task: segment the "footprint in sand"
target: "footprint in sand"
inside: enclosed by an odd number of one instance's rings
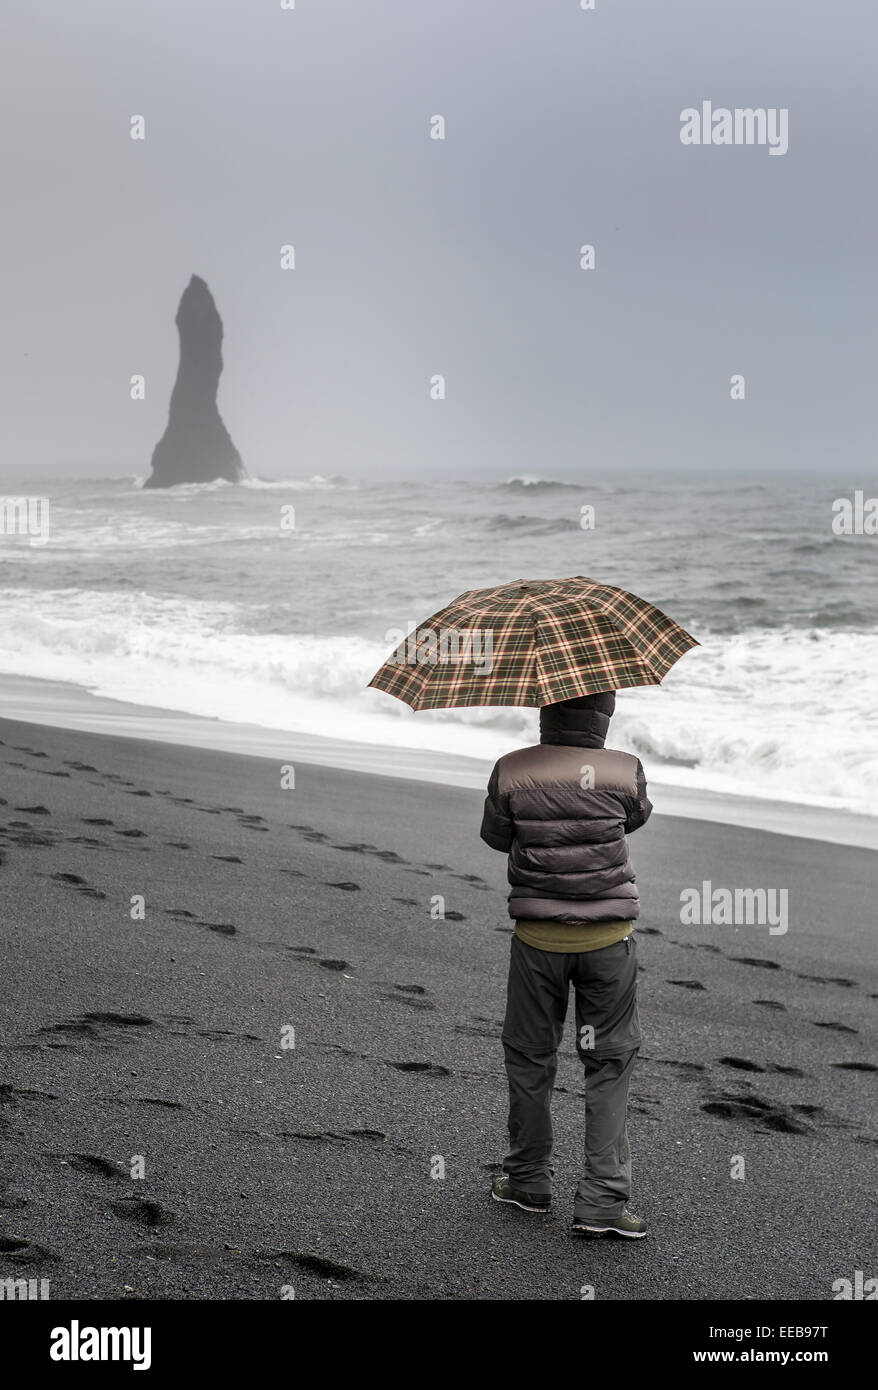
[[[16,1265],[27,1264],[38,1265],[54,1261],[58,1258],[52,1251],[45,1247],[24,1237],[9,1234],[0,1236],[0,1257],[9,1260]]]
[[[122,1102],[123,1104],[150,1105],[167,1109],[184,1110],[188,1108],[180,1102],[169,1100],[164,1098],[146,1097],[134,1097],[131,1101]]]
[[[88,1154],[69,1154],[61,1156],[61,1162],[76,1171],[96,1176],[117,1180],[127,1178],[128,1174],[117,1164],[100,1156]]]
[[[201,919],[189,910],[178,908],[160,909],[163,913],[177,920],[190,922],[194,925],[205,927],[214,932],[230,936],[234,935],[238,932],[234,924],[208,922]]]
[[[350,844],[333,844],[332,847],[340,851],[370,855],[391,863],[396,862],[405,863],[393,850],[381,850],[376,846],[366,843],[352,843]]]
[[[705,987],[701,982],[696,979],[668,979],[667,983],[692,990],[697,990],[704,991]]]
[[[433,1011],[436,1007],[434,1003],[424,999],[397,994],[385,993],[379,997],[389,1001],[417,1011]]]
[[[351,881],[331,882],[324,881],[324,886],[330,886],[341,890],[350,892],[355,891],[361,891],[361,886],[357,883]]]
[[[154,1026],[154,1020],[141,1013],[84,1013],[75,1019],[66,1019],[60,1023],[50,1023],[38,1030],[42,1034],[60,1034],[64,1037],[74,1037],[114,1047],[120,1041],[131,1041],[127,1030]],[[46,1042],[46,1047],[76,1051],[75,1045],[70,1042]]]
[[[874,1072],[878,1071],[878,1067],[870,1063],[866,1062],[851,1061],[849,1062],[833,1063],[829,1065],[836,1069],[840,1069],[865,1072]]]
[[[742,957],[733,957],[728,958],[737,963],[741,963],[760,968],[778,970],[782,967],[776,962],[771,960],[746,956]]]
[[[57,842],[57,832],[49,830],[45,833],[41,833],[33,829],[28,823],[11,821],[6,828],[0,827],[0,835],[11,844],[17,847],[28,848],[51,847]]]
[[[127,1198],[111,1204],[112,1209],[118,1216],[127,1221],[150,1228],[168,1224],[174,1220],[174,1216],[156,1200],[147,1198]]]
[[[389,1062],[388,1065],[399,1071],[434,1076],[448,1076],[452,1074],[450,1070],[442,1065],[429,1062]]]
[[[239,1033],[232,1030],[220,1029],[205,1029],[203,1030],[197,1030],[197,1035],[201,1037],[206,1037],[216,1041],[224,1041],[230,1039],[252,1042],[263,1042],[264,1040],[257,1035],[253,1035],[246,1033]]]
[[[719,1064],[742,1071],[761,1073],[769,1072],[802,1078],[807,1074],[796,1067],[770,1063],[763,1066],[745,1058],[729,1056],[717,1059]]]
[[[319,1130],[317,1131],[279,1131],[276,1137],[284,1139],[295,1139],[308,1142],[331,1144],[335,1141],[343,1141],[342,1135],[332,1131]],[[248,1133],[255,1133],[253,1130]]]
[[[822,1022],[812,1021],[813,1025],[819,1027],[830,1030],[850,1034],[857,1034],[859,1030],[844,1024],[836,1022]]]
[[[84,895],[97,899],[106,899],[106,893],[96,888],[79,875],[69,872],[60,872],[45,876],[72,888]]]
[[[318,963],[322,968],[337,972],[346,971],[352,968],[345,960],[328,958],[326,959],[320,959]]]
[[[315,1254],[285,1251],[266,1252],[264,1258],[288,1258],[298,1269],[318,1275],[325,1280],[329,1279],[344,1282],[367,1283],[372,1281],[375,1276],[368,1275],[354,1268]]]
[[[56,1102],[59,1098],[57,1094],[29,1088],[15,1087],[8,1083],[1,1083],[0,1088],[0,1105],[16,1104],[16,1097],[22,1097],[32,1099],[43,1099]]]
[[[244,862],[238,855],[212,855],[211,858],[224,862],[240,864]]]
[[[275,1136],[267,1136],[287,1139],[291,1138],[313,1142],[332,1144],[337,1142],[344,1143],[351,1139],[358,1139],[373,1142],[385,1142],[388,1137],[385,1132],[370,1128],[356,1128],[341,1132],[324,1130],[297,1132],[281,1131]]]
[[[314,829],[315,828],[305,825],[290,824],[289,828],[298,832],[302,837],[311,841],[319,842],[327,839],[327,835]]]
[[[73,1019],[41,1027],[38,1031],[42,1033],[69,1033],[102,1040],[108,1036],[107,1029],[118,1029],[139,1028],[155,1026],[155,1020],[145,1015],[108,1012],[90,1012]]]
[[[738,1122],[760,1131],[766,1130],[802,1136],[811,1132],[800,1121],[793,1112],[799,1108],[780,1105],[755,1095],[745,1095],[721,1092],[700,1106],[705,1113]]]
[[[24,806],[14,807],[13,809],[21,813],[27,813],[37,815],[51,815],[50,810],[41,804],[34,806]]]

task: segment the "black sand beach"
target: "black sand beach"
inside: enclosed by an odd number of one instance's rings
[[[874,1270],[875,1000],[874,920],[878,861],[874,851],[659,815],[631,839],[644,908],[640,922],[642,1052],[635,1074],[630,1119],[635,1209],[652,1224],[647,1242],[579,1242],[567,1232],[580,1142],[582,1078],[568,1024],[554,1105],[557,1140],[556,1209],[548,1219],[493,1205],[487,1191],[504,1152],[506,1098],[500,1037],[510,925],[505,912],[505,860],[478,841],[481,797],[473,791],[298,765],[295,790],[282,791],[275,761],[2,721],[0,728],[3,969],[0,1098],[0,1277],[48,1278],[53,1299],[278,1299],[287,1286],[303,1299],[578,1300],[587,1284],[599,1299],[833,1299],[832,1282]],[[707,878],[715,885],[789,888],[790,929],[680,926],[679,892]],[[446,920],[431,919],[431,897],[445,896]],[[731,1180],[733,1155],[744,1156],[745,1180]],[[131,919],[135,895],[145,898],[145,918]],[[145,1179],[130,1178],[134,1158],[143,1156]]]

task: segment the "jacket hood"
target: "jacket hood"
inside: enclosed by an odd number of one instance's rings
[[[615,691],[605,691],[540,707],[540,742],[547,744],[564,744],[595,748],[600,748],[604,746],[615,707]]]

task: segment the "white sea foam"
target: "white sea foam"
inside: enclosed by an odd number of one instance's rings
[[[327,476],[316,474],[309,478],[265,478],[247,475],[235,482],[225,479],[217,479],[206,482],[179,483],[158,489],[146,489],[144,485],[148,475],[136,476],[132,480],[140,489],[157,498],[182,499],[239,487],[251,490],[318,491],[341,489],[355,489],[356,485],[341,475]]]
[[[385,694],[364,687],[388,652],[386,644],[352,633],[335,635],[254,633],[253,613],[232,601],[204,602],[133,592],[16,589],[0,594],[0,669],[5,673],[71,682],[108,697],[223,719],[371,743],[490,758],[537,738],[537,711],[493,708],[415,713]],[[662,688],[620,693],[610,743],[640,754],[650,776],[663,782],[875,813],[873,789],[878,782],[878,717],[870,695],[878,685],[878,633],[797,629],[751,630],[745,633],[708,637],[671,672]]]
[[[277,479],[249,476],[241,480],[240,486],[256,490],[287,490],[320,491],[340,489],[355,490],[357,485],[341,475],[327,476],[316,474],[307,479],[296,478],[288,479]]]

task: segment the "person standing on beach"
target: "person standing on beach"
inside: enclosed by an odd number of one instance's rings
[[[639,898],[625,836],[645,823],[651,812],[642,765],[634,755],[604,748],[616,694],[611,690],[540,708],[540,744],[510,752],[496,763],[489,781],[480,836],[490,847],[508,854],[509,914],[515,921],[502,1037],[509,1090],[509,1152],[492,1187],[492,1198],[538,1214],[550,1211],[554,1170],[550,1105],[571,982],[574,987],[578,1053],[584,1065],[586,1087],[584,1165],[575,1194],[572,1231],[590,1236],[645,1237],[647,1223],[626,1209],[632,1180],[626,1121],[629,1083],[641,1039],[637,1003],[637,953],[633,925],[639,913]]]

